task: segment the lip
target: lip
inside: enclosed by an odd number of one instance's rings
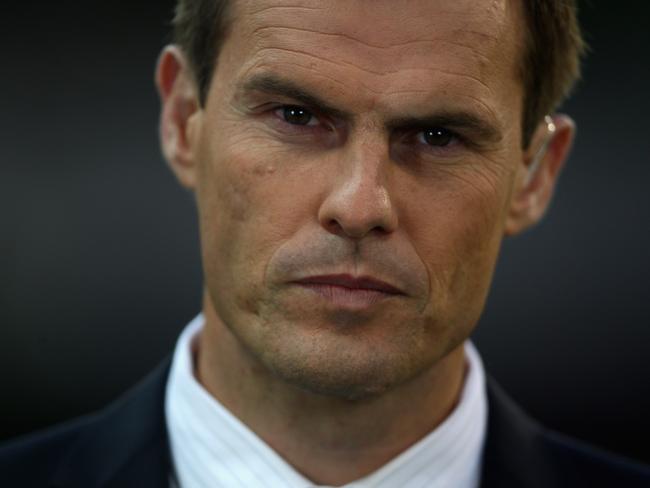
[[[335,274],[333,275],[325,275],[311,276],[294,281],[294,283],[306,285],[322,285],[346,288],[352,291],[359,290],[366,290],[375,291],[391,295],[400,295],[404,294],[401,290],[390,284],[370,276],[364,276],[356,277],[346,274]]]
[[[338,310],[353,310],[360,311],[370,308],[376,304],[390,298],[404,294],[401,290],[390,284],[376,278],[367,276],[356,277],[345,274],[338,274],[334,275],[323,275],[307,277],[291,282],[308,290]]]

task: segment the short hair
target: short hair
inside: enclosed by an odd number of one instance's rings
[[[520,58],[519,69],[524,91],[522,119],[522,146],[527,147],[536,128],[546,114],[553,113],[569,95],[580,75],[580,62],[586,48],[577,19],[577,0],[523,0],[526,29],[525,49]],[[174,41],[187,56],[198,90],[200,104],[204,106],[217,62],[221,45],[228,35],[230,6],[233,0],[178,0],[173,21]]]

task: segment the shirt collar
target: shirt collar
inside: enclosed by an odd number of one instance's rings
[[[200,315],[187,325],[177,341],[166,391],[165,412],[173,461],[179,487],[240,487],[263,486],[273,488],[311,488],[316,486],[300,474],[251,430],[208,393],[196,379],[193,372],[193,342],[203,326],[204,318]],[[361,479],[344,486],[348,488],[385,488],[399,486],[435,488],[440,487],[476,488],[479,484],[482,452],[486,432],[487,412],[484,371],[480,356],[469,340],[465,345],[468,369],[458,404],[450,415],[432,432],[376,471]]]

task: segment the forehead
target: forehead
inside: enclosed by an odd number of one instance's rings
[[[506,0],[235,0],[231,35],[224,46],[226,56],[236,78],[245,78],[264,71],[297,80],[308,86],[316,85],[333,97],[353,97],[347,102],[356,104],[360,110],[410,101],[414,106],[448,97],[463,98],[489,111],[494,109],[504,96],[512,98],[512,83],[519,84],[517,67],[522,46],[518,26],[522,17],[517,10],[518,1]]]

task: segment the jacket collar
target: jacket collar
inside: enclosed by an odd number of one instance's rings
[[[169,486],[171,466],[167,436],[165,425],[164,404],[166,382],[171,361],[168,357],[160,366],[116,403],[89,419],[86,427],[63,460],[53,479],[53,485],[63,487],[136,487],[141,488],[148,487]]]
[[[488,428],[483,457],[483,467],[481,479],[481,488],[522,487],[541,488],[558,485],[553,473],[557,471],[548,465],[549,459],[543,446],[543,427],[527,415],[502,389],[492,378],[488,377],[487,381],[488,403]]]

